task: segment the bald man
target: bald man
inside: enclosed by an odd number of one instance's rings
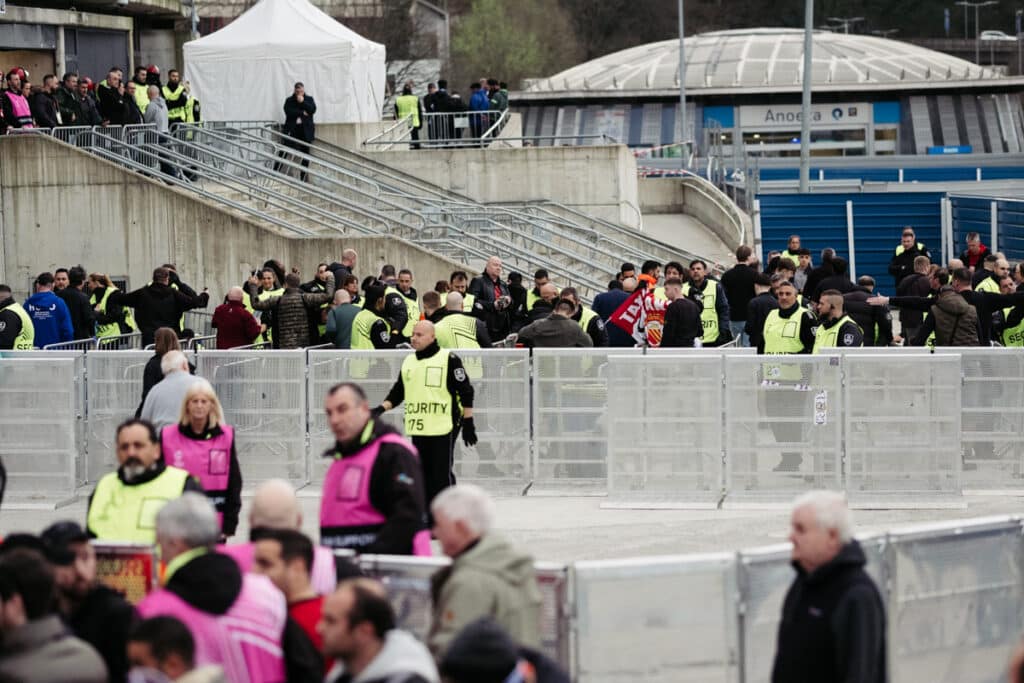
[[[233,558],[243,573],[249,571],[254,561],[255,541],[259,540],[261,531],[269,529],[302,531],[303,516],[294,489],[288,482],[280,479],[271,479],[261,484],[256,490],[249,513],[250,542],[220,546],[217,550]],[[318,595],[327,595],[334,590],[336,583],[335,561],[331,549],[317,545],[314,549],[314,558],[311,570],[311,583]]]
[[[502,339],[510,333],[511,327],[512,298],[508,286],[501,278],[503,265],[500,257],[492,256],[487,260],[484,273],[473,279],[468,288],[468,293],[474,297],[472,313],[486,322],[490,338],[495,339]]]
[[[463,304],[464,300],[462,294],[453,291],[446,295],[444,315],[436,320],[432,320],[435,324],[435,335],[441,347],[449,349],[475,349],[491,347],[492,343],[485,324],[482,320],[464,312]],[[470,374],[473,379],[481,376]]]
[[[262,331],[261,325],[246,308],[243,301],[243,290],[238,286],[230,288],[225,303],[216,308],[211,323],[217,334],[216,349],[227,349],[250,344]]]
[[[452,471],[455,441],[461,427],[465,445],[472,448],[477,442],[473,411],[474,392],[469,375],[460,358],[449,350],[441,348],[437,343],[434,323],[421,321],[414,326],[411,344],[415,352],[405,358],[397,380],[383,403],[372,411],[374,417],[405,402],[404,432],[418,449],[423,470],[427,509],[435,496],[445,488],[455,484],[455,477]]]
[[[332,343],[338,349],[351,349],[351,338],[353,322],[362,308],[352,303],[352,298],[350,292],[344,289],[337,289],[334,296],[333,308],[328,312],[325,323],[325,339]]]
[[[816,306],[819,320],[812,352],[816,354],[825,352],[829,349],[840,347],[863,347],[863,331],[852,318],[844,314],[844,299],[842,293],[837,290],[830,289],[822,293]]]
[[[559,288],[553,283],[547,282],[539,288],[540,298],[535,302],[528,315],[527,324],[548,318],[553,313],[555,305],[559,297]]]

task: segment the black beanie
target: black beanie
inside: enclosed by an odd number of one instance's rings
[[[483,617],[466,626],[455,638],[450,645],[440,664],[440,673],[458,683],[501,683],[514,669],[518,660],[518,647],[502,627],[489,617]]]

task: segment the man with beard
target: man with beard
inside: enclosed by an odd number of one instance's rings
[[[152,424],[143,420],[129,419],[118,427],[116,438],[119,468],[101,478],[89,500],[87,516],[87,529],[90,535],[98,539],[153,544],[156,539],[155,516],[168,501],[178,498],[186,491],[202,492],[201,486],[185,470],[168,466],[162,456],[158,435]]]
[[[124,681],[127,674],[126,646],[128,634],[136,615],[133,607],[122,595],[97,581],[96,553],[89,541],[89,536],[75,521],[62,521],[52,525],[42,532],[40,538],[47,548],[47,556],[54,567],[59,612],[75,635],[94,647],[106,663],[111,681]]]

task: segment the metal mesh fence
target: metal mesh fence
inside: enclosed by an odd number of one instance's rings
[[[534,349],[533,354],[534,491],[571,489],[577,492],[603,493],[606,489],[608,446],[607,412],[608,390],[606,368],[610,354],[627,354],[630,350],[588,349]]]
[[[925,681],[989,682],[1006,680],[1006,666],[1011,650],[1018,644],[1024,620],[1024,579],[1021,526],[1018,520],[1001,519],[937,525],[922,530],[890,534],[890,595],[888,615],[890,679],[894,683]]]
[[[139,351],[96,351],[85,354],[86,373],[88,378],[87,397],[88,421],[86,443],[87,454],[86,475],[89,482],[96,482],[104,475],[117,468],[115,441],[115,428],[120,422],[133,416],[141,401],[145,365],[155,355],[151,352]]]
[[[0,455],[7,470],[7,493],[10,499],[65,499],[73,496],[77,484],[76,463],[78,455],[77,402],[81,378],[79,360],[72,358],[46,358],[5,357],[0,360],[0,445]]]
[[[868,503],[884,499],[888,505],[956,502],[961,496],[960,469],[960,413],[961,403],[960,358],[955,355],[851,354],[843,356],[845,395],[845,439],[847,490],[852,502]]]
[[[575,633],[577,676],[578,683],[620,683],[624,681],[644,681],[648,683],[672,683],[726,681],[738,681],[739,646],[736,627],[736,576],[735,554],[721,554],[575,563]]]
[[[306,397],[305,374],[306,351],[204,351],[198,355],[197,374],[206,378],[212,383],[221,402],[227,422],[235,428],[235,442],[241,468],[248,484],[276,477],[288,480],[297,485],[304,485],[309,479],[306,454]]]
[[[839,360],[823,356],[794,355],[761,357],[729,355],[724,358],[726,379],[724,410],[727,502],[786,502],[799,492],[820,488],[841,489],[841,442],[842,438],[841,379]]]
[[[998,491],[1024,488],[1024,356],[1017,349],[1003,348],[985,349],[959,349],[963,382],[961,415],[963,458],[963,486],[968,489]]]
[[[608,497],[615,504],[640,503],[650,504],[699,503],[715,506],[720,500],[723,482],[722,435],[722,356],[717,354],[659,355],[655,356],[609,355],[608,382],[615,389],[608,394],[609,449],[608,460]]]

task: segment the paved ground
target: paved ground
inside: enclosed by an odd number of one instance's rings
[[[643,231],[655,238],[702,256],[729,265],[733,264],[734,259],[732,252],[715,234],[695,218],[684,214],[644,214],[643,219]]]
[[[499,527],[513,539],[531,551],[537,559],[560,561],[735,550],[742,548],[784,542],[787,534],[788,511],[784,508],[753,510],[613,510],[601,508],[602,497],[549,497],[529,496],[498,498]],[[1017,514],[1024,509],[1024,498],[1007,497],[966,497],[967,509],[941,510],[858,510],[853,514],[859,530],[873,531],[920,523],[1003,514]],[[52,511],[5,509],[0,513],[0,533],[5,535],[13,531],[39,531],[54,521],[67,518],[85,520],[86,501],[82,499],[72,505]],[[316,538],[319,499],[311,493],[301,497],[304,510],[306,532]],[[250,500],[243,499],[243,518]],[[238,532],[243,538],[248,530],[243,526]]]

